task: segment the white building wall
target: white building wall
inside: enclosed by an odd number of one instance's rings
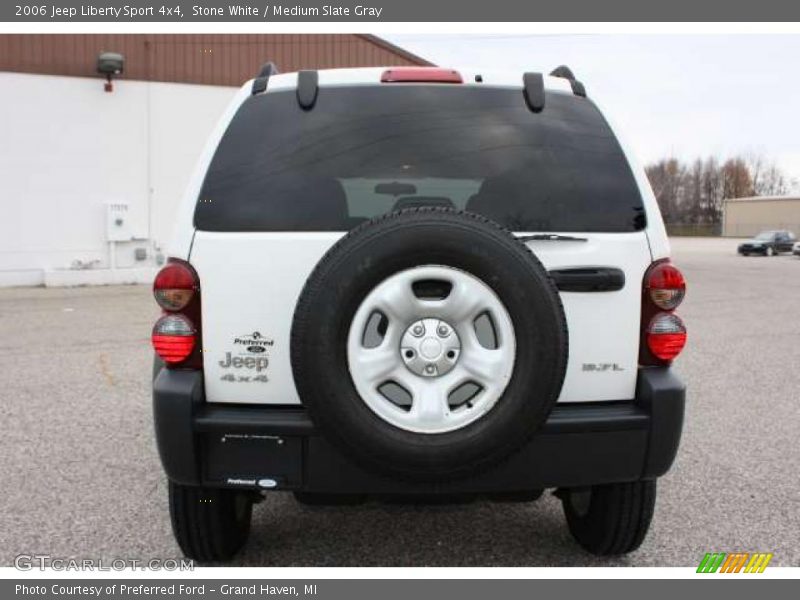
[[[108,281],[125,281],[125,268],[154,266],[156,253],[165,247],[172,232],[173,218],[185,185],[208,135],[236,88],[118,80],[112,93],[104,92],[102,79],[30,75],[0,72],[0,201],[0,285],[39,285],[46,281],[61,282],[78,281],[70,268],[75,260],[94,264],[94,271],[110,267],[110,253],[106,237],[106,202],[127,202],[134,241],[117,244],[116,263],[123,275]],[[148,260],[140,263],[134,259],[134,248],[147,248]],[[98,273],[90,281],[107,281]]]

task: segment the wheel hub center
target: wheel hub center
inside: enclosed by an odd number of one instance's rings
[[[459,336],[450,324],[440,319],[432,318],[426,318],[414,322],[406,330],[401,340],[400,351],[401,358],[410,371],[422,377],[435,377],[443,375],[453,369],[457,362],[460,355],[461,346]]]
[[[432,337],[429,337],[424,339],[420,345],[420,353],[425,359],[434,360],[438,358],[442,351],[442,344],[436,339]]]

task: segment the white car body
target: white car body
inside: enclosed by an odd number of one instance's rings
[[[215,403],[294,405],[300,404],[290,364],[290,332],[296,303],[307,278],[320,259],[345,232],[215,232],[195,230],[193,216],[204,177],[225,130],[241,104],[251,95],[252,80],[242,87],[220,119],[203,152],[179,210],[170,256],[189,261],[198,272],[202,291],[202,337],[206,400]],[[603,111],[624,151],[640,191],[647,218],[646,229],[629,233],[571,233],[588,239],[586,243],[574,244],[545,241],[526,242],[547,269],[608,266],[624,271],[626,283],[619,292],[589,293],[561,292],[569,333],[569,363],[559,402],[596,402],[634,399],[638,367],[642,282],[645,272],[653,261],[669,257],[669,245],[659,210],[643,169],[620,133]],[[222,377],[231,369],[223,367],[227,355],[256,331],[263,337],[269,366],[263,384],[241,385]],[[319,86],[379,85],[382,69],[319,70]],[[484,82],[462,84],[522,89],[521,73],[480,73]],[[266,94],[297,87],[297,73],[272,75]],[[572,95],[568,80],[545,76],[546,90]],[[466,82],[475,81],[475,69],[459,69]]]

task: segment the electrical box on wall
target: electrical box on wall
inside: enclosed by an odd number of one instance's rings
[[[133,239],[133,235],[130,222],[129,207],[127,203],[121,203],[111,202],[106,204],[106,235],[107,241],[114,242],[118,242],[129,241]]]

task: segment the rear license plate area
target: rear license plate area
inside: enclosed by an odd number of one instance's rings
[[[301,437],[233,433],[228,434],[205,434],[204,439],[204,480],[210,483],[232,487],[244,487],[262,489],[291,489],[300,487],[302,483],[302,466],[303,444]]]

